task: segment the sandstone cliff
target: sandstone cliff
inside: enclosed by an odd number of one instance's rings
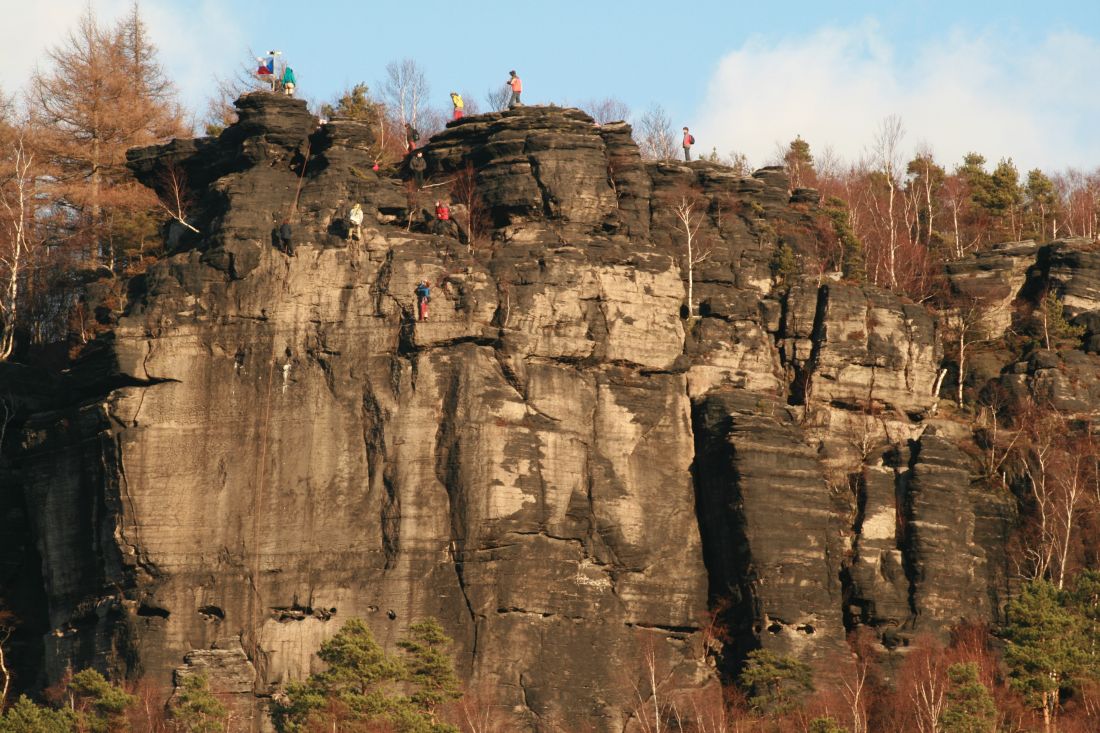
[[[520,729],[629,728],[645,654],[654,650],[669,699],[720,683],[750,648],[768,646],[825,667],[845,663],[845,632],[864,623],[894,647],[919,630],[942,632],[965,617],[993,617],[1006,590],[1002,546],[1014,520],[1012,497],[982,488],[953,428],[934,418],[943,352],[937,322],[924,308],[877,289],[808,276],[778,284],[772,265],[778,245],[812,251],[816,205],[810,192],[791,193],[783,170],[766,168],[745,179],[716,164],[643,164],[625,124],[598,126],[578,110],[537,107],[463,118],[426,144],[430,183],[473,170],[492,239],[474,243],[428,232],[420,211],[436,193],[414,194],[371,171],[372,130],[350,119],[319,125],[301,101],[260,93],[239,100],[240,121],[218,137],[131,151],[131,167],[151,186],[170,167],[183,172],[198,196],[190,218],[199,234],[170,227],[170,254],[125,285],[125,307],[58,385],[23,407],[11,460],[16,512],[30,539],[6,552],[38,567],[46,674],[55,679],[69,663],[149,675],[168,691],[175,675],[206,669],[257,731],[263,725],[263,697],[314,669],[316,647],[347,618],[360,615],[388,645],[415,619],[435,615],[456,640],[462,677],[493,687]],[[684,250],[673,206],[692,196],[708,258],[693,268],[695,303],[686,303]],[[972,267],[987,296],[1011,303],[1031,263]],[[1075,305],[1096,295],[1056,247],[1043,277],[1061,277]],[[720,608],[734,635],[718,666],[701,630],[710,609]],[[344,239],[341,219],[356,201],[368,212],[362,243]],[[274,230],[291,210],[296,256],[273,247]],[[432,281],[431,320],[416,321],[415,285]]]

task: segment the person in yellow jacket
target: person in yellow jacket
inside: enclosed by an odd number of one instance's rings
[[[453,106],[453,119],[457,120],[462,118],[464,114],[464,102],[460,94],[454,91],[451,91],[450,96]]]

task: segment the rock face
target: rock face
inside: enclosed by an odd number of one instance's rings
[[[669,699],[719,683],[701,632],[707,612],[728,600],[721,618],[735,631],[722,669],[734,670],[745,652],[762,644],[825,666],[845,657],[845,626],[943,629],[969,612],[992,614],[1003,577],[992,569],[1009,509],[971,487],[965,455],[924,432],[942,355],[936,323],[923,309],[873,288],[830,282],[780,286],[771,268],[778,246],[804,253],[814,247],[814,192],[791,193],[780,168],[741,178],[715,164],[643,164],[624,124],[599,127],[578,110],[532,107],[453,122],[424,148],[430,183],[471,176],[493,237],[472,246],[422,230],[419,211],[430,202],[371,171],[371,129],[349,119],[318,126],[298,100],[258,92],[240,100],[241,121],[219,137],[131,151],[131,167],[151,186],[180,171],[197,195],[188,219],[200,233],[173,232],[172,253],[128,284],[128,302],[110,332],[71,371],[68,397],[25,408],[11,466],[41,567],[48,677],[87,663],[151,677],[170,692],[173,679],[207,670],[254,730],[263,726],[263,698],[316,668],[316,648],[349,617],[360,616],[391,647],[413,620],[435,615],[455,639],[460,675],[495,690],[514,730],[631,729],[645,657],[660,667]],[[689,203],[706,259],[691,266],[692,300],[676,205]],[[345,240],[342,217],[355,201],[367,212],[362,243]],[[286,218],[294,228],[296,255],[273,248],[274,230]],[[418,321],[415,286],[431,280],[430,320]],[[888,465],[869,458],[885,439],[900,458]]]

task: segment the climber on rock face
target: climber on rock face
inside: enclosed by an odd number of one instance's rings
[[[411,151],[416,148],[416,144],[419,139],[419,132],[409,123],[405,123],[406,143],[406,147],[407,151]]]
[[[690,163],[691,157],[691,147],[695,142],[695,138],[689,133],[689,128],[685,126],[683,129],[684,136],[683,137],[683,146],[685,161]]]
[[[417,152],[410,161],[409,166],[413,173],[416,186],[418,190],[424,187],[424,175],[427,165],[422,152]]]
[[[453,106],[453,119],[457,120],[462,118],[464,114],[464,102],[461,96],[457,92],[451,91],[450,96]]]
[[[522,83],[515,70],[511,70],[509,80],[505,83],[511,88],[511,95],[508,108],[511,109],[517,106],[522,106],[520,99],[522,91]]]
[[[281,250],[290,256],[294,255],[292,236],[292,232],[289,220],[284,219],[277,231],[277,235]]]
[[[416,293],[418,308],[418,317],[420,321],[427,321],[428,319],[430,296],[430,281],[421,281],[417,286],[415,291]]]
[[[361,227],[364,217],[362,208],[359,203],[355,203],[351,209],[348,216],[348,236],[351,241],[358,241],[361,239]]]

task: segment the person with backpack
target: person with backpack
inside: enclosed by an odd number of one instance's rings
[[[427,166],[422,152],[418,151],[411,159],[409,163],[409,167],[413,174],[417,189],[422,189],[424,186],[424,173]]]
[[[429,314],[430,292],[430,282],[426,281],[420,281],[415,290],[418,308],[418,317],[419,321],[427,321]]]
[[[694,136],[690,134],[689,129],[686,125],[683,129],[684,136],[683,139],[683,146],[685,161],[690,163],[691,159],[690,151],[692,146],[696,143]]]
[[[420,137],[418,132],[410,123],[406,123],[405,127],[407,150],[408,152],[416,148],[416,144]]]
[[[509,80],[505,83],[511,88],[511,95],[508,108],[511,109],[517,106],[522,106],[520,99],[522,91],[522,83],[515,70],[511,70]]]
[[[454,91],[451,91],[450,96],[453,106],[453,120],[461,119],[464,115],[464,102],[460,94]]]
[[[282,77],[282,83],[286,96],[293,96],[294,94],[296,83],[296,78],[291,67],[287,66]]]

